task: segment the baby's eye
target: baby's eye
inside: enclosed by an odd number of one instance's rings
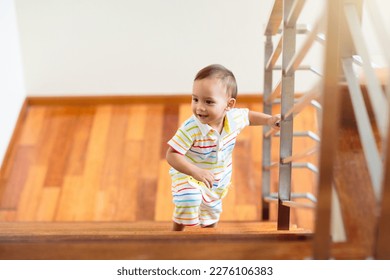
[[[197,103],[198,102],[198,98],[194,98],[196,97],[192,98],[193,102]]]
[[[206,100],[206,104],[211,105],[215,103],[214,101],[210,100]]]

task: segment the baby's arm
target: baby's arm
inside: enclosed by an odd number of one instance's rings
[[[279,114],[275,115],[269,115],[264,113],[252,111],[249,111],[249,121],[251,126],[269,125],[270,126],[275,129],[280,129],[280,122],[281,118]]]
[[[214,175],[210,171],[202,169],[192,164],[185,159],[183,155],[177,152],[173,149],[169,147],[166,154],[166,158],[169,164],[175,169],[180,172],[188,175],[201,182],[205,183],[207,187],[211,188],[214,181]]]

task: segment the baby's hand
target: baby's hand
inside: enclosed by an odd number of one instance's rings
[[[280,127],[281,115],[279,114],[275,115],[274,115],[267,120],[267,124],[273,128],[273,129],[280,130]]]
[[[204,183],[207,187],[211,189],[214,181],[215,179],[213,173],[207,170],[206,170],[196,167],[192,175],[193,178],[199,181]]]

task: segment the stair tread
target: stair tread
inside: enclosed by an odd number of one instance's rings
[[[220,222],[216,228],[185,227],[185,232],[175,232],[171,230],[171,222],[53,222],[9,222],[7,223],[0,223],[0,242],[9,241],[20,241],[27,240],[32,241],[53,239],[60,240],[102,240],[123,239],[127,240],[154,239],[191,239],[204,238],[208,236],[209,239],[222,238],[235,238],[239,239],[244,238],[284,238],[298,235],[302,236],[311,235],[310,231],[291,226],[290,230],[277,230],[277,226],[276,222]]]

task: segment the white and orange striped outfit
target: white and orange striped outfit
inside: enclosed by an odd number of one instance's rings
[[[248,109],[234,109],[227,111],[221,136],[217,131],[207,124],[203,124],[194,116],[190,117],[178,130],[174,136],[168,143],[175,151],[185,156],[186,160],[195,165],[201,168],[210,170],[213,172],[215,179],[211,189],[207,188],[203,183],[197,181],[191,177],[178,171],[173,168],[169,169],[172,180],[172,189],[173,201],[175,208],[173,215],[173,221],[179,224],[188,225],[196,225],[207,226],[218,222],[222,208],[222,199],[226,194],[231,181],[232,167],[232,152],[235,146],[236,138],[242,129],[249,125]]]

